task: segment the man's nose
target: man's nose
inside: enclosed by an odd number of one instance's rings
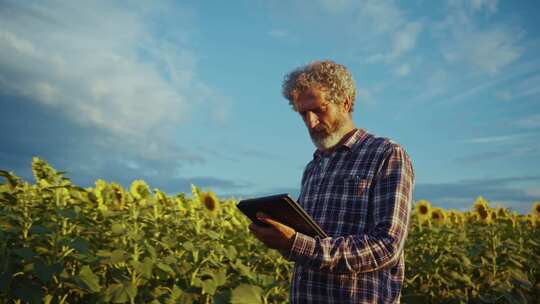
[[[310,130],[311,129],[314,128],[319,122],[317,115],[311,112],[307,112],[306,115],[305,120],[306,124]]]

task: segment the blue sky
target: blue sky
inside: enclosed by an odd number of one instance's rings
[[[467,209],[479,194],[496,204],[527,213],[533,201],[540,201],[540,44],[537,1],[454,0],[444,1],[354,1],[350,0],[236,1],[183,1],[144,5],[140,2],[113,2],[0,1],[0,120],[1,134],[0,167],[31,180],[31,156],[41,156],[81,186],[90,186],[98,178],[129,185],[133,179],[144,179],[153,187],[173,193],[189,190],[190,183],[216,191],[217,195],[242,197],[287,192],[297,195],[303,167],[311,159],[314,148],[301,119],[281,95],[282,77],[293,68],[318,59],[331,59],[348,67],[358,87],[354,118],[356,125],[378,135],[392,138],[405,147],[413,161],[416,174],[415,199],[427,199],[439,207]]]

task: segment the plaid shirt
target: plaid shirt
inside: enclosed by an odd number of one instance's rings
[[[297,232],[293,245],[287,258],[295,263],[290,290],[290,303],[399,303],[402,284],[404,277],[404,245],[408,228],[414,178],[414,172],[408,155],[398,144],[386,138],[376,137],[362,129],[357,129],[349,139],[333,153],[325,156],[317,150],[312,161],[307,164],[302,178],[301,191],[298,201],[330,237],[322,239],[318,236],[314,238]]]

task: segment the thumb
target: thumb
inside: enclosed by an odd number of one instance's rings
[[[257,219],[272,226],[277,227],[278,227],[280,223],[274,220],[267,215],[261,212],[260,212],[256,214],[257,218]]]

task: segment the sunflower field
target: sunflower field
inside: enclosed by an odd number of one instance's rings
[[[158,189],[151,189],[144,181],[135,180],[128,190],[116,183],[97,180],[94,187],[84,188],[75,185],[66,177],[39,158],[33,158],[32,166],[35,183],[24,181],[13,173],[0,170],[0,286],[0,303],[286,303],[292,265],[276,251],[268,249],[251,235],[248,228],[249,222],[235,207],[236,201],[219,199],[214,193],[193,186],[191,194],[168,195]],[[530,214],[518,214],[503,208],[492,208],[484,198],[478,197],[469,211],[447,210],[433,207],[427,200],[415,202],[406,247],[406,276],[402,293],[402,303],[538,303],[540,296],[540,202],[533,203]]]

